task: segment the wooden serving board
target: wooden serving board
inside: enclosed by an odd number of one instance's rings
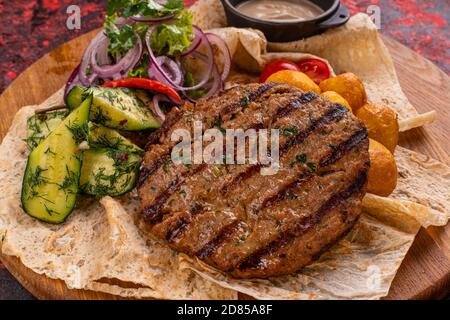
[[[423,128],[415,129],[401,135],[400,145],[425,154],[448,164],[450,147],[447,140],[450,135],[449,103],[450,99],[450,82],[449,77],[427,60],[393,40],[385,38],[386,43],[393,57],[402,87],[413,105],[422,113],[432,110],[438,111],[438,121]],[[420,231],[398,272],[387,299],[416,299],[441,298],[450,293],[450,224],[445,227],[431,227]],[[40,103],[62,86],[67,79],[70,72],[79,62],[83,50],[97,31],[93,31],[69,42],[41,58],[20,75],[5,91],[0,97],[0,141],[4,137],[17,110],[23,106]],[[24,266],[17,258],[0,255],[1,259],[7,268],[26,289],[39,299],[118,299],[119,297],[97,292],[68,289],[62,281],[51,279],[33,272]]]

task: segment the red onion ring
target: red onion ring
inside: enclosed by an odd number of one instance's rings
[[[200,45],[202,42],[202,32],[200,28],[194,25],[193,27],[194,31],[194,38],[189,48],[179,55],[182,57],[186,56],[190,54],[196,50]]]
[[[89,76],[86,74],[87,70],[90,65],[90,58],[92,54],[93,49],[97,43],[101,38],[104,32],[100,32],[92,39],[88,46],[85,50],[80,64],[79,79],[82,84],[86,86],[89,86],[95,79],[97,75],[93,73]]]
[[[190,90],[194,90],[200,88],[209,81],[209,76],[213,69],[214,60],[212,48],[209,43],[205,35],[201,32],[202,41],[204,42],[207,48],[207,52],[208,62],[207,60],[208,68],[207,66],[208,71],[206,72],[204,78],[200,82],[195,85],[191,87],[184,87],[179,85],[172,81],[169,75],[167,75],[158,63],[152,49],[150,45],[150,37],[155,28],[156,27],[152,26],[147,30],[145,37],[145,41],[149,56],[150,61],[149,68],[152,68],[155,77],[159,76],[163,79],[165,79],[165,84],[169,85],[177,90],[181,91]]]
[[[115,19],[114,24],[118,25],[116,26],[121,26],[127,24],[131,22],[131,19],[129,18],[120,17]]]
[[[97,56],[99,52],[105,51],[105,43],[108,43],[108,39],[102,32],[102,37],[98,38],[96,43],[93,47],[91,54],[90,61],[92,69],[96,73],[101,77],[108,77],[123,71],[127,71],[133,68],[138,62],[142,52],[142,42],[139,35],[135,34],[137,41],[135,47],[128,51],[127,53],[120,61],[113,65],[104,65],[100,66],[97,61]]]
[[[210,43],[215,45],[219,48],[223,55],[224,60],[224,64],[223,69],[221,76],[221,80],[224,81],[226,80],[229,74],[231,67],[231,55],[229,51],[229,49],[227,45],[223,39],[217,35],[213,33],[205,33],[206,36]]]
[[[133,16],[129,19],[135,22],[146,22],[151,23],[166,22],[172,19],[173,19],[174,15],[173,14],[169,14],[169,15],[164,17],[154,18],[138,16]]]
[[[66,85],[64,91],[64,97],[66,97],[67,93],[75,86],[81,84],[80,80],[79,79],[80,64],[78,64],[72,72],[69,77],[66,83]]]
[[[182,85],[183,81],[183,75],[179,65],[171,59],[165,56],[160,56],[155,59],[157,63],[170,78],[174,83],[178,85]],[[156,70],[155,64],[152,64],[148,70],[149,75],[155,75],[155,79],[163,83],[168,84],[164,77],[162,77],[160,73]]]
[[[161,109],[159,105],[159,102],[162,101],[170,102],[170,100],[165,97],[166,96],[159,94],[155,94],[152,100],[153,107],[152,105],[152,110],[159,119],[163,122],[165,121],[165,115],[163,111]]]
[[[209,90],[203,97],[203,98],[207,98],[211,96],[223,87],[223,83],[220,76],[217,65],[214,62],[213,65],[212,77],[213,81]],[[206,56],[200,53],[194,51],[193,56],[203,61],[204,61],[208,60]]]

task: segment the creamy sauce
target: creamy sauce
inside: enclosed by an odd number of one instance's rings
[[[320,7],[309,1],[305,0],[248,0],[237,5],[236,9],[247,16],[263,20],[275,21],[298,20],[308,20],[318,16],[324,12]]]

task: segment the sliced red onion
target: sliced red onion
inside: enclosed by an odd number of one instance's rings
[[[136,16],[130,17],[131,20],[135,22],[146,22],[151,23],[166,22],[172,19],[173,19],[174,15],[172,14],[170,14],[170,15],[162,17],[154,18],[148,17]]]
[[[183,81],[183,75],[179,65],[171,59],[165,56],[160,56],[155,59],[157,63],[161,68],[170,78],[172,82],[178,85],[182,85]],[[166,84],[171,85],[165,79],[156,69],[155,64],[152,64],[149,68],[148,72],[150,76],[155,75],[156,80]]]
[[[221,80],[220,73],[219,73],[217,65],[213,62],[212,78],[212,82],[210,88],[207,93],[203,96],[203,98],[207,98],[211,96],[219,90],[221,90],[223,86],[223,81]],[[204,61],[208,60],[206,56],[200,53],[194,51],[193,56],[203,61]]]
[[[179,85],[174,82],[171,78],[161,67],[158,63],[152,49],[150,45],[150,39],[151,35],[155,28],[153,25],[148,30],[145,36],[145,40],[150,60],[149,67],[153,73],[152,75],[157,78],[165,79],[165,81],[163,82],[177,90],[181,91],[190,90],[194,90],[203,87],[208,81],[210,77],[211,73],[213,69],[214,60],[212,48],[209,43],[205,35],[201,31],[202,42],[206,45],[207,49],[207,71],[202,79],[195,85],[191,87],[184,87]]]
[[[66,97],[67,93],[75,86],[81,84],[79,77],[80,64],[78,65],[77,65],[70,75],[66,83],[66,85],[64,91],[64,97]]]
[[[112,65],[99,65],[98,61],[98,52],[104,52],[107,48],[108,39],[103,33],[102,36],[98,39],[96,44],[93,47],[91,54],[90,61],[93,72],[97,73],[101,77],[107,77],[112,76],[117,73],[126,71],[127,72],[135,66],[138,62],[142,52],[142,42],[139,35],[135,34],[137,41],[135,47],[128,51],[126,55],[122,58],[116,64]]]
[[[223,39],[217,35],[213,33],[205,33],[206,36],[210,43],[217,46],[222,53],[223,55],[224,63],[223,70],[221,76],[221,80],[224,81],[226,80],[229,74],[231,67],[231,55],[229,51],[229,49],[227,45]]]
[[[92,53],[93,48],[97,45],[98,41],[102,38],[104,32],[100,32],[94,37],[88,46],[83,54],[82,60],[81,61],[79,75],[79,79],[82,84],[86,86],[89,86],[96,77],[96,75],[92,73],[89,75],[87,75],[87,71],[90,66],[90,61]]]
[[[187,50],[180,54],[181,58],[182,57],[189,55],[193,52],[199,47],[202,42],[203,37],[203,33],[199,27],[195,26],[193,26],[194,32],[194,39],[193,39],[191,44]]]
[[[92,54],[96,54],[96,56],[98,64],[103,65],[107,65],[111,64],[111,60],[108,54],[108,48],[109,42],[107,38],[106,37],[102,37],[99,41],[98,46],[94,48],[94,53]]]
[[[162,101],[170,102],[170,100],[166,97],[165,96],[160,94],[155,94],[152,100],[153,107],[152,105],[153,110],[152,110],[159,119],[163,122],[165,121],[165,115],[163,111],[161,109],[159,105],[159,102]]]
[[[114,22],[115,25],[120,26],[130,23],[132,20],[130,18],[118,17],[120,18],[116,18],[116,20]]]
[[[204,98],[208,98],[215,94],[217,91],[221,90],[223,86],[223,82],[221,80],[219,72],[217,67],[214,63],[213,74],[213,81],[210,88],[207,93],[202,97]]]

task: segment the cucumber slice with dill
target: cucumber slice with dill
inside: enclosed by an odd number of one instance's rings
[[[34,115],[28,119],[27,124],[27,136],[26,141],[30,149],[32,150],[37,147],[39,143],[47,137],[64,119],[69,113],[68,110],[57,110],[43,113],[39,113]]]
[[[76,109],[85,96],[91,94],[93,95],[93,102],[90,115],[90,120],[94,122],[105,126],[111,128],[133,131],[159,128],[161,126],[159,122],[153,115],[150,110],[137,96],[132,89],[124,88],[113,88],[91,87],[87,88],[76,86],[69,91],[66,97],[66,102],[70,110]]]
[[[82,146],[88,138],[88,120],[92,97],[89,96],[57,126],[30,153],[24,175],[22,186],[21,202],[23,210],[31,216],[43,221],[56,224],[64,221],[74,209],[78,191],[82,160]]]
[[[141,162],[141,158],[138,154],[129,152],[106,148],[99,149],[90,149],[85,151],[83,157],[83,164],[81,172],[80,185],[80,190],[84,193],[92,195],[99,199],[105,196],[119,196],[133,189],[136,183],[138,172]]]
[[[115,130],[105,127],[101,125],[90,122],[89,125],[89,142],[90,148],[95,149],[103,148],[112,149],[128,152],[132,153],[143,154],[144,150],[139,147],[123,136]]]

